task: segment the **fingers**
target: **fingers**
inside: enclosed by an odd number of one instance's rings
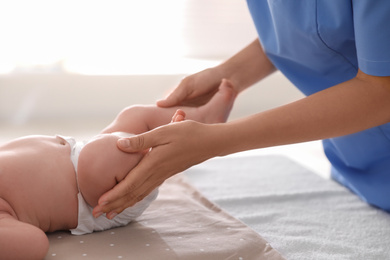
[[[162,107],[171,107],[179,105],[180,101],[179,98],[175,97],[172,97],[171,99],[171,95],[169,96],[164,99],[159,100],[156,102],[157,106]]]
[[[198,107],[207,103],[214,95],[217,91],[223,77],[221,71],[218,66],[216,67],[210,68],[188,76],[182,79],[179,85],[164,99],[157,101],[157,105],[161,107],[184,106]]]
[[[145,182],[147,178],[146,176],[137,176],[137,171],[135,167],[130,175],[129,173],[125,179],[120,182],[111,190],[103,194],[98,200],[98,204],[93,211],[94,216],[96,217],[99,215],[113,211],[118,214],[128,207],[133,205],[142,198],[137,198],[144,193],[139,187],[143,188],[141,184]]]
[[[204,125],[191,121],[186,120],[180,123],[176,123],[185,117],[184,111],[178,110],[172,124],[162,126],[146,133],[126,139],[132,147],[133,143],[135,148],[123,149],[121,150],[133,152],[139,150],[143,150],[148,147],[153,147],[143,158],[133,170],[119,183],[111,190],[102,195],[99,199],[98,204],[93,211],[94,216],[98,216],[104,213],[108,213],[107,217],[112,218],[124,210],[141,200],[157,187],[162,184],[165,180],[173,175],[209,158],[203,147],[199,145],[198,139],[194,137],[203,132]],[[188,147],[193,147],[195,146],[200,147],[195,155],[187,152]],[[192,135],[192,138],[188,138],[187,134],[189,131],[196,132]],[[141,141],[136,139],[140,137],[144,138]],[[195,125],[199,128],[194,127]]]
[[[158,145],[161,145],[161,135],[158,134],[159,130],[158,128],[148,132],[127,138],[121,138],[117,141],[117,145],[119,149],[125,152],[141,152]],[[173,116],[171,122],[179,122],[184,120],[186,115],[184,111],[178,109]]]
[[[165,99],[159,100],[157,102],[157,106],[164,107],[169,107],[176,106],[180,105],[182,101],[186,99],[188,95],[187,90],[186,84],[184,78],[179,85],[179,86],[174,89]]]
[[[140,152],[160,144],[160,139],[159,141],[158,135],[155,130],[153,130],[148,132],[134,136],[127,138],[121,138],[117,141],[117,145],[119,149],[125,152]]]
[[[134,197],[134,200],[127,200],[127,204],[120,204],[116,205],[119,207],[114,207],[110,208],[110,204],[106,204],[106,207],[105,212],[109,212],[106,215],[108,219],[112,219],[126,209],[135,205],[135,204],[144,200],[149,200],[149,204],[152,200],[154,200],[153,196],[151,193],[155,191],[162,183],[158,183],[158,184],[151,186],[148,190],[144,192],[140,195],[136,197]],[[149,195],[153,197],[148,199]]]
[[[104,194],[99,198],[98,205],[94,208],[93,213],[94,217],[98,217],[104,213],[107,213],[107,218],[111,219],[113,218],[127,208],[142,200],[155,189],[162,184],[163,180],[154,178],[157,175],[149,174],[153,170],[148,166],[154,164],[144,158],[137,167],[135,167],[129,175],[112,189]]]

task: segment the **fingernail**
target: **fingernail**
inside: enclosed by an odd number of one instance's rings
[[[96,218],[100,217],[103,213],[104,212],[98,212],[94,214],[95,219]]]
[[[114,218],[118,215],[116,212],[110,212],[107,217],[109,218],[107,219],[111,219],[110,220]]]
[[[108,201],[104,201],[97,203],[100,205],[98,206],[103,206],[108,204]]]
[[[120,139],[119,138],[118,143],[121,147],[129,147],[130,145],[130,141],[127,139]]]

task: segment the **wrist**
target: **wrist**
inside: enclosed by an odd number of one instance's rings
[[[224,156],[246,150],[249,147],[245,147],[245,139],[242,138],[242,127],[228,123],[221,123],[217,124],[213,124],[205,125],[210,128],[203,132],[207,133],[206,140],[207,140],[208,148],[209,152],[211,153],[210,158],[218,156]]]
[[[276,69],[266,55],[258,39],[256,39],[246,47],[236,54],[221,64],[219,66],[221,71],[225,78],[229,80],[234,86],[235,90],[239,93],[264,78],[273,73]]]
[[[238,93],[240,93],[245,88],[242,83],[243,83],[240,77],[239,69],[240,65],[235,63],[231,59],[222,63],[215,67],[215,71],[217,75],[219,75],[221,80],[225,79],[229,80],[232,84],[233,85],[233,89]]]

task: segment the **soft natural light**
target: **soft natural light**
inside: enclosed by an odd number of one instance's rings
[[[186,0],[150,0],[146,1],[138,0],[32,0],[0,0],[0,74],[12,72],[46,72],[67,71],[76,73],[95,74],[119,74],[138,73],[169,70],[173,66],[180,66],[181,59],[186,55],[186,49],[182,38],[183,30],[183,16]]]

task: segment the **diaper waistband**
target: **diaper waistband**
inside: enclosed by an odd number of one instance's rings
[[[79,156],[82,149],[85,145],[86,142],[80,141],[77,142],[73,137],[64,136],[60,135],[55,135],[61,138],[68,143],[69,143],[71,152],[70,153],[70,158],[73,164],[75,170],[76,176],[76,180],[78,180],[77,175],[77,169]],[[78,183],[77,181],[77,185],[78,187]]]

